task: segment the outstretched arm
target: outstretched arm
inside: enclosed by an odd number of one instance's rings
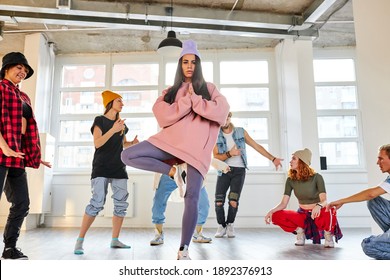
[[[272,161],[275,166],[276,170],[277,170],[282,166],[281,161],[282,163],[283,159],[276,157],[275,157],[266,150],[263,146],[259,144],[250,137],[250,136],[245,129],[244,131],[244,135],[246,144],[247,144],[253,148],[262,155]]]
[[[327,205],[327,209],[331,208],[332,207],[336,207],[336,209],[338,209],[343,206],[343,204],[355,202],[358,202],[370,200],[379,196],[386,193],[386,191],[382,188],[378,186],[376,187],[370,188],[362,191],[351,196],[337,200],[332,202]]]
[[[270,224],[272,221],[272,214],[278,211],[282,210],[286,208],[290,199],[290,196],[286,195],[283,195],[281,202],[276,206],[269,211],[266,215],[264,219],[265,219],[266,224]]]

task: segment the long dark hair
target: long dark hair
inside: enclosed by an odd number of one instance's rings
[[[109,111],[113,106],[113,104],[114,100],[113,100],[109,102],[106,107],[104,113],[104,115],[108,113]],[[117,112],[115,119],[116,120],[118,120],[120,116],[119,117],[119,112]]]
[[[195,94],[200,95],[207,100],[211,100],[210,94],[207,88],[207,85],[202,72],[201,61],[199,57],[195,55],[195,70],[193,74],[192,80],[192,84],[194,89]],[[185,79],[182,68],[182,61],[183,57],[181,57],[178,62],[178,64],[175,76],[174,85],[169,89],[167,94],[164,97],[164,101],[170,104],[174,103],[177,93],[178,89],[180,88],[182,83]]]

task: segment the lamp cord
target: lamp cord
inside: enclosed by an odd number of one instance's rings
[[[171,0],[171,29],[172,31],[172,27],[173,15],[173,0]]]

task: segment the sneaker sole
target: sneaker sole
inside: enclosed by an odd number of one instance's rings
[[[327,245],[325,246],[323,247],[325,248],[334,248],[334,245]]]
[[[210,243],[213,241],[211,240],[199,240],[193,239],[192,241],[195,243]]]
[[[131,249],[131,247],[129,246],[122,247],[120,246],[110,246],[110,248],[115,249]]]
[[[18,260],[28,260],[28,257],[21,258],[15,259],[5,258],[1,257],[0,260],[7,260],[5,261],[10,260],[12,261],[15,260],[17,261]]]
[[[163,242],[150,242],[150,246],[155,246],[162,245],[165,243]]]

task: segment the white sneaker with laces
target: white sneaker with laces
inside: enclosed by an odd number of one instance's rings
[[[332,233],[328,231],[325,231],[324,234],[325,240],[324,247],[327,248],[334,248],[334,244],[333,237]]]
[[[184,245],[184,249],[181,251],[179,250],[177,258],[177,260],[191,260],[190,256],[189,255],[188,246],[186,245]]]
[[[215,235],[216,238],[221,238],[225,236],[226,234],[227,229],[221,225],[220,224]]]
[[[234,224],[227,224],[226,231],[228,239],[229,238],[234,238],[235,236]]]
[[[303,228],[298,227],[296,230],[296,232],[297,232],[295,245],[298,246],[304,246],[305,242],[305,233]]]
[[[175,182],[178,187],[179,191],[181,197],[184,197],[186,192],[186,185],[185,181],[186,175],[186,163],[184,163],[182,164],[174,166],[176,167],[176,171],[173,178]]]
[[[164,234],[163,232],[159,233],[158,230],[155,230],[155,234],[156,233],[154,238],[150,241],[150,245],[152,246],[155,246],[164,244]]]
[[[196,232],[193,236],[193,237],[192,241],[196,243],[209,243],[213,240],[212,239],[204,236],[202,232]]]

